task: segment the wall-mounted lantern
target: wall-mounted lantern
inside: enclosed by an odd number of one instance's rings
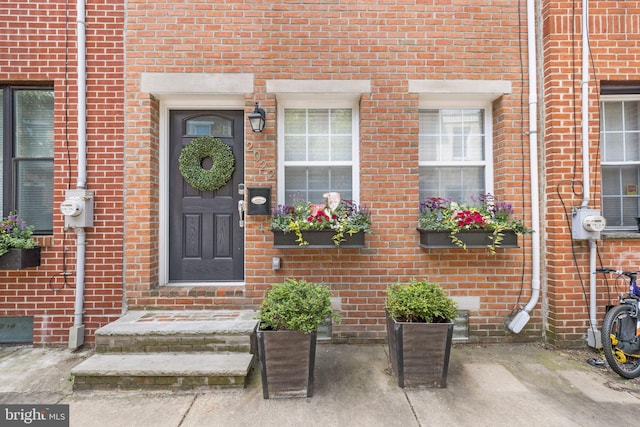
[[[251,125],[252,130],[255,132],[262,132],[265,126],[265,118],[266,114],[264,109],[259,108],[259,104],[260,103],[256,102],[254,110],[251,114],[248,115],[248,119]]]

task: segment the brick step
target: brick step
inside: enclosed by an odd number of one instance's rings
[[[96,353],[147,353],[170,352],[251,352],[251,337],[257,324],[255,311],[215,310],[184,310],[164,311],[130,311],[120,319],[96,330]]]
[[[200,390],[226,388],[241,388],[245,386],[253,366],[254,356],[249,353],[199,353],[105,354],[96,354],[70,370],[74,378],[73,390],[135,390],[139,389],[150,390]]]

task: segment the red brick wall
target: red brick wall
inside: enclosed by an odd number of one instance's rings
[[[481,310],[470,313],[472,339],[489,342],[541,338],[540,304],[527,328],[519,337],[506,332],[503,320],[515,306],[522,287],[521,305],[526,304],[531,278],[529,242],[522,242],[524,249],[502,250],[494,257],[483,250],[426,250],[418,247],[417,219],[418,209],[418,95],[408,93],[409,79],[463,79],[510,80],[513,84],[513,93],[500,99],[494,106],[496,194],[501,200],[513,202],[520,215],[529,206],[528,183],[521,184],[522,176],[529,177],[528,162],[522,163],[521,145],[529,145],[522,133],[526,112],[521,103],[521,78],[527,78],[520,66],[519,49],[526,49],[524,21],[520,23],[516,2],[491,0],[483,2],[327,1],[235,1],[200,3],[132,1],[128,3],[127,60],[127,148],[139,154],[127,169],[127,192],[127,287],[129,307],[257,307],[269,285],[292,275],[327,284],[342,302],[343,322],[334,327],[334,338],[344,340],[367,340],[384,338],[384,291],[389,284],[419,276],[441,283],[452,295],[480,297]],[[254,153],[246,152],[246,185],[276,185],[276,180],[263,173],[263,169],[277,169],[276,97],[265,90],[267,79],[370,80],[373,91],[362,96],[360,106],[360,201],[372,210],[374,235],[367,237],[367,249],[313,250],[273,250],[267,218],[249,217],[246,232],[246,289],[154,289],[157,283],[157,167],[153,155],[159,146],[155,137],[154,106],[140,90],[141,72],[254,73],[255,93],[246,95],[245,112],[250,113],[256,100],[267,110],[267,127],[262,134],[246,133],[246,143],[267,165],[257,162]],[[281,256],[283,269],[273,272],[271,258]],[[139,151],[148,144],[150,151]]]
[[[545,208],[546,226],[545,240],[547,288],[549,313],[547,335],[551,341],[567,345],[583,345],[588,326],[589,250],[586,242],[572,241],[570,221],[565,214],[571,217],[571,209],[580,205],[583,198],[582,189],[581,84],[582,76],[581,63],[582,57],[581,2],[561,1],[544,2],[543,29],[544,142],[544,161],[546,180],[546,204]],[[599,116],[599,84],[604,81],[637,81],[640,70],[636,36],[640,28],[640,2],[589,1],[589,42],[591,49],[589,64],[590,77],[588,102],[589,116],[589,139],[591,182],[591,208],[600,208],[599,187],[600,183],[598,150]],[[640,259],[633,256],[640,245],[640,240],[625,240],[607,239],[600,242],[599,252],[604,265],[619,268],[637,269]],[[606,282],[598,275],[598,329],[604,313],[604,307],[624,290],[608,288]]]
[[[290,276],[326,283],[342,303],[343,321],[334,327],[334,339],[358,341],[383,338],[384,289],[391,283],[421,276],[441,283],[452,295],[480,297],[481,309],[470,314],[471,340],[489,342],[538,339],[544,335],[558,345],[583,345],[588,323],[588,310],[582,286],[588,287],[588,249],[582,242],[572,242],[566,212],[581,202],[580,81],[580,1],[542,1],[542,70],[541,165],[543,169],[543,291],[531,319],[520,336],[507,332],[502,321],[516,307],[527,303],[531,278],[530,239],[521,240],[522,250],[501,250],[494,257],[481,250],[420,250],[415,229],[418,206],[418,95],[408,93],[408,80],[458,79],[511,80],[514,91],[494,102],[495,196],[512,204],[529,221],[530,203],[528,176],[526,33],[524,2],[494,0],[461,2],[359,1],[284,1],[166,2],[128,1],[126,76],[123,61],[124,5],[91,0],[87,6],[88,92],[88,188],[96,191],[95,226],[88,230],[86,312],[87,340],[90,344],[95,329],[120,314],[124,270],[129,307],[207,308],[257,307],[269,285]],[[246,287],[184,289],[159,287],[159,100],[140,92],[141,72],[253,73],[255,93],[245,95],[245,113],[251,112],[257,99],[267,111],[267,128],[263,134],[246,133],[246,185],[277,185],[275,178],[263,171],[277,169],[276,98],[265,90],[267,79],[369,80],[373,91],[362,96],[360,106],[360,201],[372,210],[375,234],[367,237],[366,250],[274,250],[266,218],[249,217],[246,232]],[[0,83],[50,83],[55,89],[55,204],[62,202],[65,189],[75,187],[76,137],[75,10],[65,13],[65,2],[17,1],[0,10],[0,38],[8,48],[0,61]],[[74,234],[62,232],[62,215],[55,215],[54,235],[46,239],[41,268],[16,272],[0,272],[0,315],[34,315],[37,345],[64,345],[73,320],[74,276],[62,277],[64,256],[68,271],[75,268]],[[637,42],[640,2],[591,1],[591,44],[596,81],[638,79]],[[598,206],[598,88],[591,84],[589,107],[593,205]],[[624,267],[640,240],[606,240],[599,247],[605,264]],[[599,317],[610,298],[603,281],[599,280]],[[65,36],[69,41],[69,75],[65,80]],[[271,271],[271,257],[282,257],[283,269]]]
[[[69,328],[73,325],[75,282],[75,233],[63,231],[63,219],[58,207],[64,198],[65,190],[76,186],[77,132],[76,12],[74,2],[16,0],[5,4],[0,10],[0,40],[4,50],[0,60],[0,84],[15,83],[50,85],[54,89],[55,103],[55,135],[54,236],[43,237],[42,266],[30,270],[0,272],[0,316],[34,316],[34,345],[64,345],[68,342]],[[86,342],[92,344],[95,329],[118,317],[122,308],[123,242],[123,153],[124,142],[123,121],[124,83],[123,43],[124,3],[107,0],[91,0],[87,6],[87,188],[95,191],[94,226],[87,229],[85,310]],[[70,11],[65,11],[65,3],[69,3]],[[70,273],[65,279],[64,270]]]

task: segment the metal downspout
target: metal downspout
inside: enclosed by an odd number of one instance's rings
[[[540,246],[541,238],[540,234],[539,172],[537,138],[538,134],[537,125],[537,80],[535,14],[534,0],[527,0],[527,30],[529,85],[529,136],[531,188],[532,251],[532,278],[530,299],[526,306],[515,315],[507,326],[513,333],[519,333],[530,320],[530,313],[537,304],[541,287],[541,251]]]
[[[77,88],[78,92],[77,123],[78,127],[77,132],[77,153],[78,159],[76,189],[84,189],[86,185],[86,43],[85,0],[77,0],[76,6],[77,12],[77,73],[78,77]],[[69,340],[69,348],[77,348],[84,344],[84,327],[83,323],[85,279],[85,259],[86,233],[83,227],[74,228],[76,235],[76,288],[74,310],[74,326],[70,329]]]

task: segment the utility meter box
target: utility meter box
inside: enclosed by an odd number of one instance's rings
[[[65,228],[74,228],[89,227],[93,226],[93,208],[94,192],[91,190],[75,189],[77,190],[66,190],[66,199],[60,206],[61,213],[64,215],[65,223]]]
[[[595,240],[600,239],[600,232],[603,231],[606,226],[606,219],[600,215],[600,211],[591,209],[582,208],[575,211],[573,215],[572,234],[572,238],[576,240]]]

